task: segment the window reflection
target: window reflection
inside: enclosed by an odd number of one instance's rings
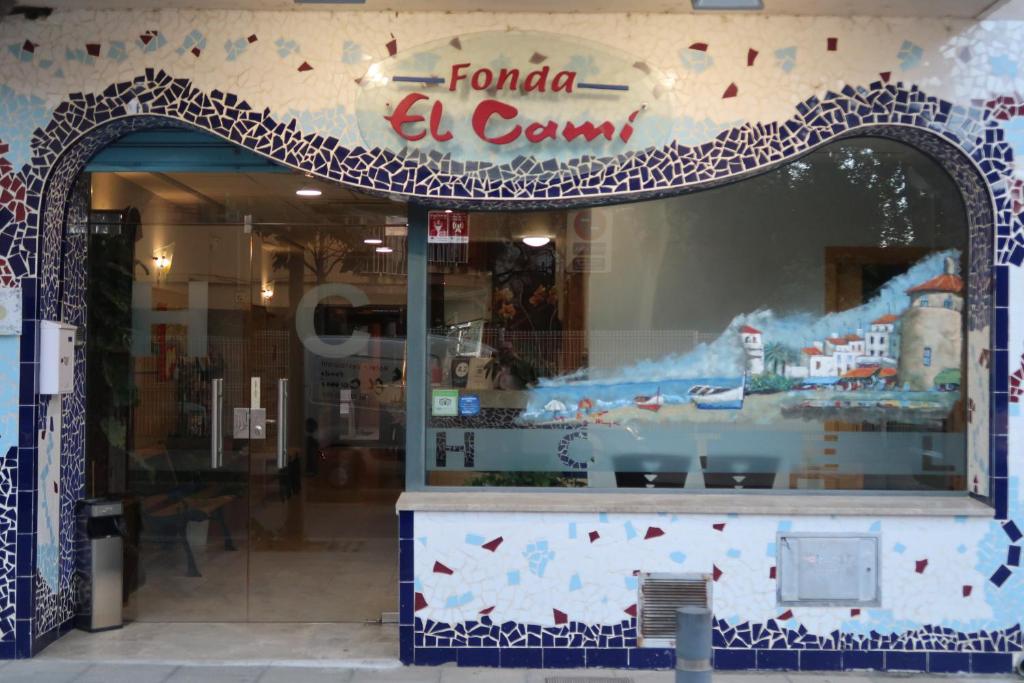
[[[898,143],[868,139],[839,143],[765,175],[715,190],[650,202],[561,212],[475,213],[469,217],[469,244],[431,244],[430,341],[427,482],[438,485],[718,488],[963,490],[965,483],[963,375],[966,230],[964,210],[956,185],[930,159]]]

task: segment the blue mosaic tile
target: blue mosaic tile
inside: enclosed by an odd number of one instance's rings
[[[958,673],[969,672],[971,669],[971,655],[967,653],[957,652],[932,652],[928,654],[928,673]]]
[[[715,649],[713,655],[713,665],[715,670],[747,670],[756,669],[756,651],[752,650],[732,649]]]

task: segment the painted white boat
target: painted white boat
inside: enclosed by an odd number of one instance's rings
[[[742,409],[745,390],[745,381],[736,387],[724,387],[709,385],[695,385],[689,390],[688,395],[693,403],[700,409]]]

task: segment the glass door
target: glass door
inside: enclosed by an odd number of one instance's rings
[[[129,530],[125,566],[126,618],[143,621],[374,621],[397,609],[397,526],[393,507],[404,485],[404,403],[406,263],[404,208],[327,185],[310,199],[295,192],[311,182],[288,174],[94,173],[87,344],[89,493],[125,495]]]
[[[93,443],[124,450],[125,459],[109,458],[111,464],[123,462],[129,532],[126,562],[126,617],[146,621],[246,621],[249,617],[247,605],[250,485],[250,445],[260,424],[249,420],[251,360],[249,339],[252,335],[251,234],[241,225],[136,225],[129,220],[121,222],[118,233],[93,238],[93,278],[105,269],[110,271],[106,287],[95,287],[90,306],[90,345],[128,343],[90,356],[90,403],[97,407],[90,419]],[[103,403],[103,388],[109,390],[109,403]],[[131,273],[130,281],[122,284],[126,271]],[[128,294],[130,307],[122,307]]]
[[[249,571],[250,619],[257,621],[371,621],[397,609],[397,550],[394,505],[404,485],[404,390],[406,282],[404,218],[397,218],[394,225],[357,226],[257,225],[254,229],[253,279],[259,291],[253,306],[252,364],[271,421],[270,438],[251,442],[250,514],[252,534]]]

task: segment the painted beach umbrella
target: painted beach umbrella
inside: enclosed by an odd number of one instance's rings
[[[566,412],[566,405],[562,402],[556,399],[552,399],[547,403],[545,404],[544,409],[549,412],[554,413]]]

